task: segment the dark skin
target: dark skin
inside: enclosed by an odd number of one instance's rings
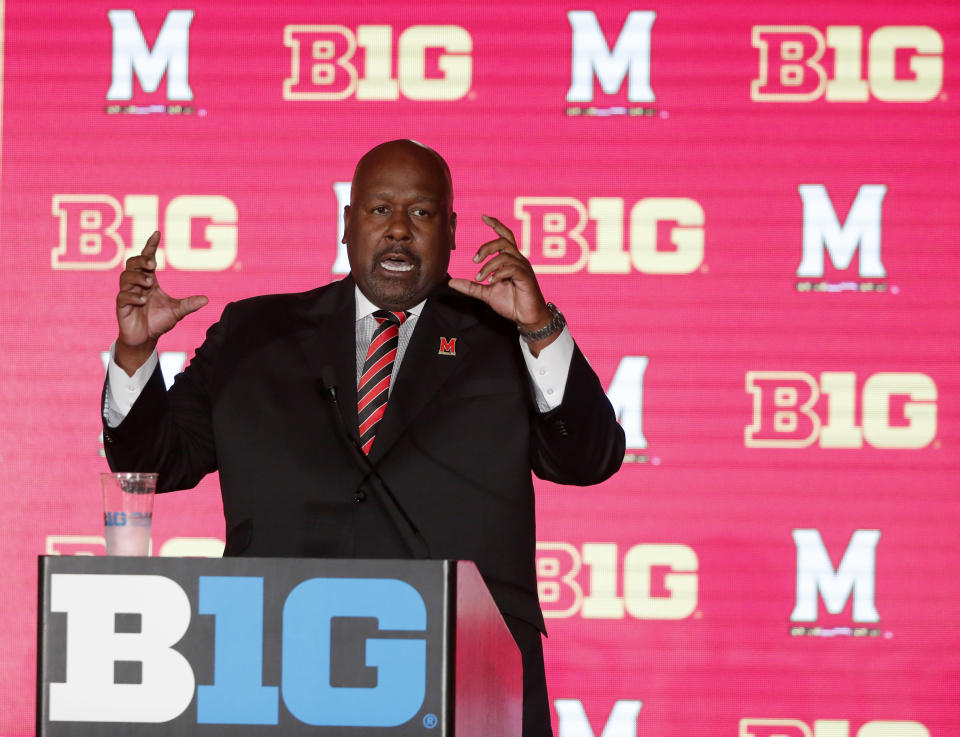
[[[207,297],[198,295],[180,299],[172,298],[160,289],[155,273],[156,264],[155,255],[162,234],[156,230],[150,237],[140,255],[127,260],[124,271],[120,274],[120,287],[116,299],[116,308],[119,332],[115,348],[115,361],[128,375],[132,375],[151,355],[157,344],[159,337],[173,328],[182,318],[207,304]]]
[[[451,251],[455,248],[456,213],[452,209],[452,188],[448,169],[442,158],[430,149],[405,139],[378,145],[361,159],[354,174],[351,204],[344,209],[346,242],[354,279],[363,294],[381,309],[402,310],[420,303],[446,276]],[[150,237],[140,255],[127,260],[116,299],[119,333],[115,350],[115,362],[130,376],[152,355],[160,336],[173,328],[180,319],[206,305],[209,300],[200,294],[176,300],[160,289],[155,272],[159,230]],[[448,280],[451,288],[487,303],[494,311],[529,332],[544,326],[552,319],[529,261],[519,252],[513,232],[494,217],[481,216],[497,237],[479,247],[473,261],[483,264],[474,280],[457,278]],[[527,345],[534,357],[557,338],[558,334]]]

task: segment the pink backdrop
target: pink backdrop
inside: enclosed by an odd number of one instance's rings
[[[479,214],[496,214],[514,229],[606,387],[628,433],[628,460],[613,480],[586,490],[537,483],[540,592],[551,629],[545,652],[557,736],[919,737],[960,735],[960,638],[950,619],[960,602],[956,498],[958,422],[958,58],[960,9],[952,2],[606,3],[361,4],[348,10],[307,2],[134,3],[14,1],[5,2],[0,225],[2,480],[0,735],[33,733],[37,554],[103,554],[98,475],[105,468],[97,414],[105,351],[116,333],[112,302],[121,260],[157,226],[166,234],[162,285],[174,295],[207,293],[212,303],[165,338],[161,346],[171,378],[228,301],[264,292],[304,290],[337,278],[338,198],[358,156],[380,140],[409,136],[437,148],[453,168],[460,227],[451,272],[469,276],[474,248],[489,237]],[[223,533],[216,477],[189,491],[157,500],[154,554],[214,554]]]

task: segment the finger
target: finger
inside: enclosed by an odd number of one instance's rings
[[[125,263],[125,270],[148,271],[153,271],[156,267],[156,260],[155,255],[160,239],[160,231],[155,231],[150,237],[146,243],[140,255],[129,258]]]
[[[476,281],[481,282],[485,281],[491,274],[509,265],[515,265],[519,263],[514,255],[508,253],[501,253],[496,256],[485,263],[476,276]]]
[[[490,287],[466,279],[458,278],[453,278],[447,283],[452,289],[468,296],[486,301],[485,296]]]
[[[516,263],[510,263],[505,265],[490,275],[488,283],[492,284],[504,281],[520,281],[529,277],[529,272]]]
[[[205,306],[209,301],[206,296],[199,295],[195,295],[186,298],[180,299],[174,309],[176,319],[179,320]]]
[[[141,256],[135,256],[128,259],[125,263],[125,271],[136,271],[152,273],[155,269],[155,259],[148,259]]]
[[[121,273],[119,281],[122,290],[131,286],[137,286],[145,288],[150,288],[154,282],[154,278],[152,274],[137,270],[126,270]]]
[[[142,306],[146,300],[146,295],[142,294],[135,294],[131,292],[126,291],[118,293],[116,300],[116,304],[118,308],[126,306]]]
[[[493,229],[500,237],[505,239],[516,246],[516,240],[512,231],[500,221],[496,218],[484,214],[482,217],[483,222]]]
[[[159,244],[161,236],[160,230],[157,230],[149,237],[141,253],[141,256],[148,260],[153,259]]]
[[[475,263],[479,263],[486,258],[497,253],[510,253],[519,256],[521,255],[518,250],[515,244],[503,238],[499,238],[483,244],[477,251],[473,259]]]
[[[132,285],[120,290],[120,293],[127,293],[135,295],[148,295],[149,290],[145,289],[142,287],[136,285]]]

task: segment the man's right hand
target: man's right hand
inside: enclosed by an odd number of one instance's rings
[[[140,255],[127,260],[124,271],[120,274],[120,287],[116,300],[116,309],[119,328],[119,334],[115,349],[115,361],[128,375],[132,375],[152,354],[161,335],[169,331],[185,316],[199,309],[208,303],[208,297],[198,295],[180,299],[172,298],[160,289],[155,274],[157,249],[161,234],[156,230],[150,237]]]

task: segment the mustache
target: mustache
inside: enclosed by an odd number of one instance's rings
[[[373,260],[374,265],[391,256],[402,256],[416,267],[421,266],[421,259],[415,254],[408,249],[402,246],[394,245],[377,252]]]

